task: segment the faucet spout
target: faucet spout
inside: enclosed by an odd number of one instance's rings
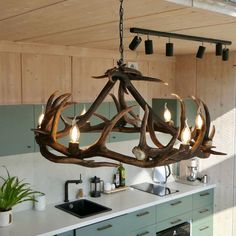
[[[69,201],[68,196],[68,188],[69,184],[75,183],[73,184],[78,184],[82,183],[81,173],[80,175],[80,179],[76,180],[68,180],[66,181],[64,186],[65,192],[65,197],[64,202],[68,202]]]

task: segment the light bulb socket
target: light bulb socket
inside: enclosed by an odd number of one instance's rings
[[[147,39],[146,41],[145,39],[145,54],[153,54],[153,44],[152,40]]]
[[[215,53],[216,56],[221,56],[222,54],[222,44],[221,43],[218,43],[216,44]]]
[[[199,46],[196,56],[198,58],[202,59],[204,55],[205,51],[206,48],[203,46]]]
[[[171,42],[167,43],[166,44],[166,56],[171,57],[173,56],[174,47],[173,43],[169,43]]]
[[[222,60],[224,61],[228,61],[229,59],[229,49],[228,48],[224,48],[222,54]]]
[[[132,50],[134,50],[138,47],[142,40],[142,38],[138,36],[135,36],[129,45],[129,49]]]

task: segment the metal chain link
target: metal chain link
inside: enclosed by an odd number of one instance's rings
[[[120,4],[119,15],[120,16],[119,23],[119,31],[120,43],[119,47],[120,57],[119,61],[117,62],[118,66],[120,66],[124,64],[124,53],[123,36],[124,29],[123,18],[124,13],[123,4],[123,0],[120,0]]]

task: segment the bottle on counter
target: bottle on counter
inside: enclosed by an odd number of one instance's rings
[[[120,185],[120,176],[118,171],[118,169],[116,174],[114,174],[114,179],[113,183],[114,183],[116,188],[118,188]]]
[[[125,177],[126,179],[125,169],[122,164],[121,162],[120,165],[118,168],[119,175],[120,181],[120,186],[123,187],[125,186]]]

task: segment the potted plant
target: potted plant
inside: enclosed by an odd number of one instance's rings
[[[0,227],[6,226],[11,224],[12,222],[12,207],[20,203],[27,201],[35,201],[34,196],[36,194],[41,194],[43,193],[37,191],[33,191],[30,187],[30,184],[28,183],[23,182],[23,180],[19,180],[18,177],[14,176],[10,176],[9,172],[5,166],[3,167],[5,168],[7,173],[7,177],[4,177],[0,176],[0,183],[2,184],[0,188]]]

